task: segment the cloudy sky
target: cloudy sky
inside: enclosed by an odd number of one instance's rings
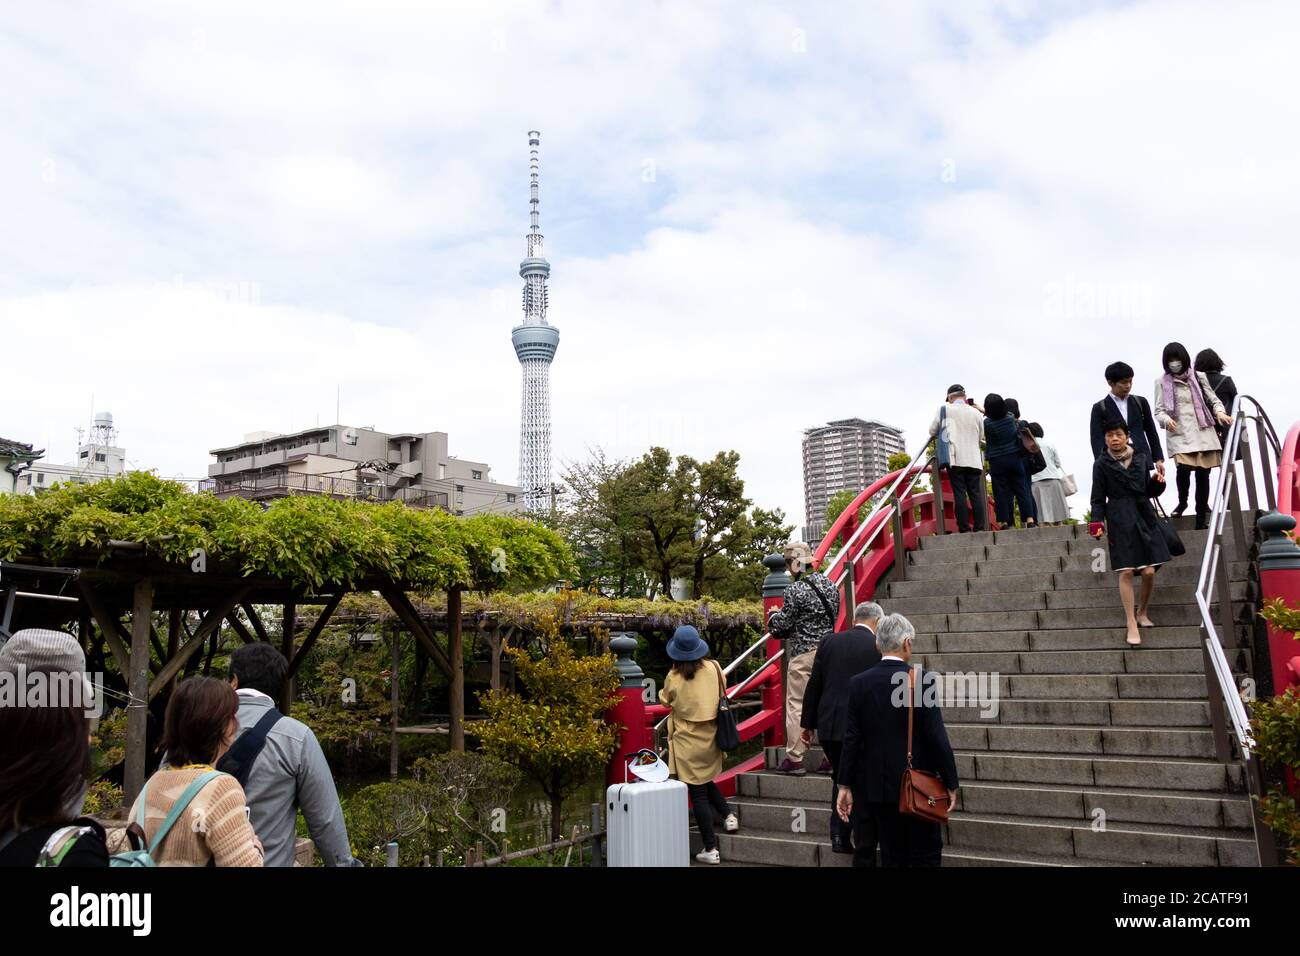
[[[292,431],[333,421],[339,387],[343,422],[394,431],[448,430],[454,455],[489,461],[498,480],[516,478],[520,374],[508,337],[520,314],[519,266],[527,223],[527,129],[541,130],[541,221],[552,269],[550,318],[562,335],[552,374],[555,458],[638,455],[654,443],[695,456],[736,448],[751,497],[802,521],[801,430],[834,418],[875,417],[902,426],[914,448],[949,383],[1016,396],[1086,486],[1088,406],[1106,390],[1100,370],[1119,357],[1138,369],[1137,391],[1150,396],[1165,341],[1218,349],[1242,390],[1258,396],[1283,430],[1300,415],[1293,382],[1300,243],[1299,6],[1250,2],[650,3],[370,3],[147,3],[7,5],[0,22],[0,343],[5,383],[0,434],[47,447],[50,461],[70,461],[93,406],[115,413],[131,464],[171,477],[205,475],[209,450],[256,430]]]

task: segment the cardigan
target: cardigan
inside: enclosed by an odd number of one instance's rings
[[[205,785],[184,810],[152,856],[158,866],[207,866],[212,859],[218,867],[263,867],[263,853],[254,843],[255,834],[245,812],[246,806],[244,792],[233,776],[222,774]],[[147,781],[145,789],[133,804],[128,819],[135,821],[143,798],[145,813],[144,829],[147,839],[153,840],[171,808],[189,784],[206,771],[205,767],[182,769],[162,768]]]

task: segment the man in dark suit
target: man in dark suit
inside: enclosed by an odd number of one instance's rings
[[[955,758],[945,730],[932,672],[917,676],[917,693],[909,698],[907,687],[914,627],[903,615],[893,614],[883,618],[877,630],[877,645],[883,657],[880,663],[851,679],[836,811],[844,821],[850,819],[855,805],[865,804],[878,832],[883,866],[937,866],[941,864],[942,838],[940,825],[898,813],[901,777],[907,766],[908,710],[913,710],[912,768],[938,773],[949,792],[950,807],[955,805],[958,782]]]
[[[801,723],[803,741],[808,745],[815,733],[831,764],[832,802],[837,791],[842,744],[847,721],[849,679],[880,662],[881,656],[876,647],[875,629],[884,615],[881,606],[873,602],[862,602],[855,607],[853,628],[824,639],[817,651],[803,703]],[[868,814],[854,813],[850,822],[843,821],[832,811],[830,826],[832,850],[837,853],[854,853],[854,866],[875,866],[877,839]]]
[[[1101,455],[1105,447],[1105,423],[1118,416],[1126,422],[1134,450],[1147,456],[1148,460],[1154,462],[1163,481],[1164,455],[1149,402],[1142,396],[1130,395],[1135,371],[1125,362],[1115,362],[1107,367],[1105,374],[1110,390],[1109,394],[1093,405],[1091,412],[1090,437],[1094,460]]]

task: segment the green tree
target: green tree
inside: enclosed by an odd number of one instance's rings
[[[478,727],[483,751],[518,768],[521,772],[537,781],[551,805],[551,840],[560,839],[563,800],[606,765],[616,747],[619,729],[603,721],[604,712],[617,701],[618,676],[612,655],[577,657],[552,622],[545,652],[538,660],[519,648],[509,648],[525,692],[520,695],[505,690],[481,692],[479,701],[488,719]]]

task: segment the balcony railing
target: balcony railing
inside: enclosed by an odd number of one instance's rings
[[[218,498],[243,497],[252,500],[272,499],[294,495],[323,495],[338,499],[361,500],[377,502],[401,501],[412,507],[449,509],[448,493],[417,487],[387,487],[378,482],[367,482],[330,475],[290,474],[209,479],[199,482],[199,490],[213,492]]]

